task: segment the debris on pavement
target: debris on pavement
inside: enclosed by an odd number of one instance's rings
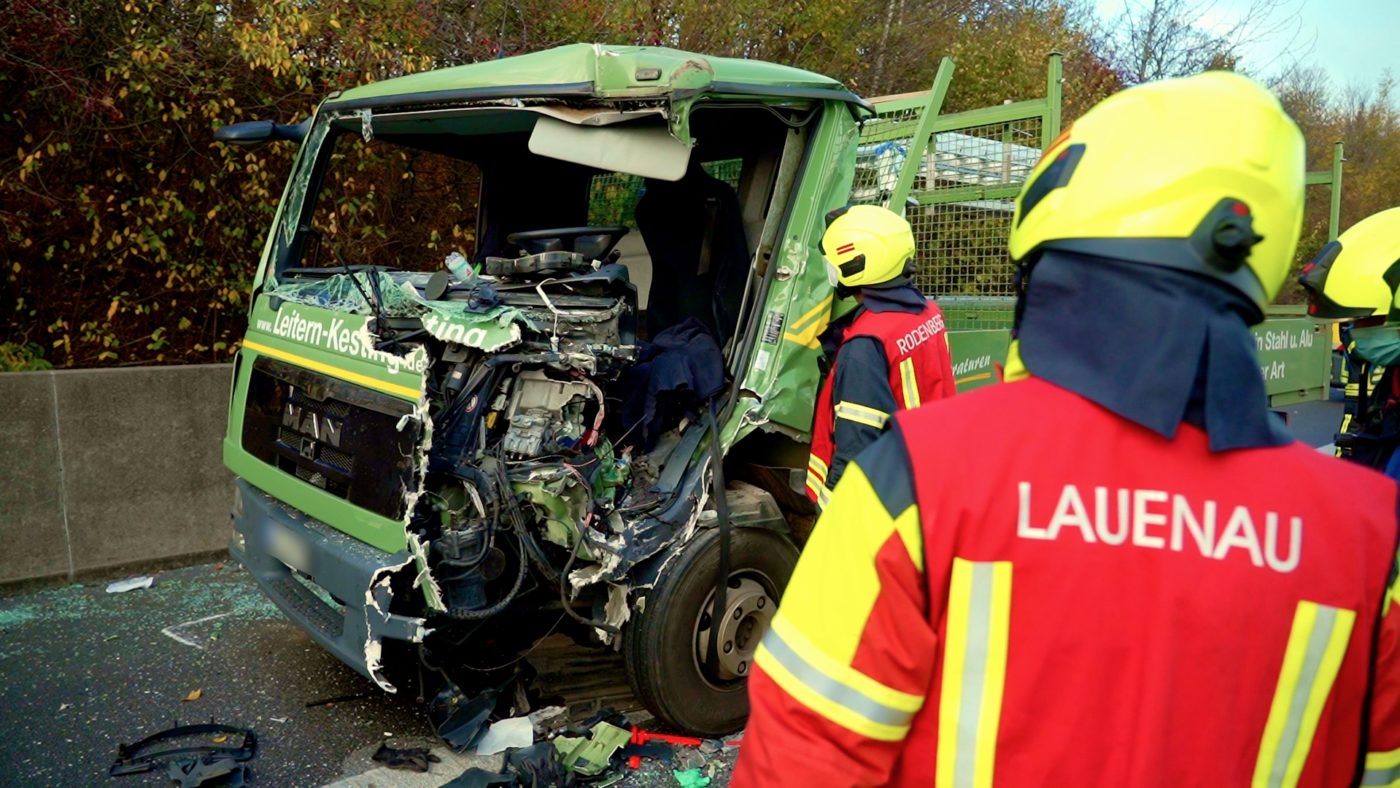
[[[562,706],[548,706],[531,712],[527,715],[533,727],[536,736],[541,737],[551,733],[567,725],[569,718],[568,708]]]
[[[706,778],[699,768],[709,766],[709,779],[723,763],[709,763],[699,750],[703,744],[716,753],[723,749],[723,742],[646,731],[632,724],[627,717],[608,707],[570,726],[565,707],[545,707],[527,715],[501,719],[488,726],[494,705],[505,690],[488,691],[469,699],[453,686],[435,699],[429,711],[440,732],[454,748],[464,743],[482,757],[505,753],[504,766],[499,770],[474,764],[446,785],[458,788],[483,788],[500,785],[549,785],[566,786],[585,783],[594,788],[622,782],[626,784],[660,778],[670,784],[673,766],[684,772],[689,769]],[[678,749],[687,753],[678,761]],[[644,767],[644,761],[657,766]]]
[[[182,644],[203,651],[206,645],[193,638],[194,634],[187,629],[212,622],[233,615],[230,611],[200,618],[163,628],[161,633]],[[210,640],[216,640],[217,636],[210,636]],[[180,630],[187,630],[181,635]]]
[[[656,760],[668,765],[674,761],[674,751],[671,745],[660,741],[654,741],[641,744],[629,743],[622,748],[621,755],[626,761],[629,768],[634,770],[640,768],[642,759]]]
[[[588,738],[561,736],[553,740],[554,747],[559,751],[564,768],[586,776],[596,776],[608,768],[614,754],[630,741],[631,735],[629,731],[601,720],[590,729]]]
[[[492,724],[476,745],[476,752],[480,755],[493,755],[511,749],[527,747],[534,743],[534,728],[529,717],[516,717],[502,720]]]
[[[703,774],[700,769],[696,768],[673,771],[673,775],[678,785],[682,788],[705,788],[710,785],[711,779]]]
[[[428,772],[432,763],[442,762],[439,757],[431,753],[430,748],[394,748],[389,746],[387,742],[382,742],[375,753],[371,756],[373,761],[383,763],[387,768],[424,773]]]
[[[185,788],[216,783],[221,786],[231,787],[244,786],[251,778],[251,768],[230,758],[222,758],[210,756],[201,756],[194,759],[174,759],[166,766],[166,773],[173,784]]]
[[[202,688],[197,688],[188,693],[183,699],[183,702],[191,702],[199,700],[202,696]]]
[[[250,729],[212,723],[175,727],[148,736],[134,743],[118,745],[118,758],[109,769],[109,776],[115,777],[147,773],[163,768],[174,783],[184,788],[201,785],[208,781],[219,780],[224,785],[239,786],[252,776],[246,763],[256,755],[257,741],[255,732]],[[208,743],[208,737],[219,736],[239,737],[234,744]],[[196,737],[200,739],[198,743],[181,742]],[[157,748],[162,744],[170,744],[164,748]]]
[[[676,770],[685,771],[702,767],[706,764],[706,759],[697,749],[687,748],[679,751],[676,755]]]
[[[552,742],[542,742],[528,747],[510,752],[506,759],[507,768],[514,774],[523,786],[557,786],[564,788],[575,785],[575,775],[566,769],[561,761],[559,751]]]
[[[468,699],[456,685],[450,684],[434,697],[429,706],[429,718],[439,736],[455,751],[462,752],[474,745],[485,733],[487,720],[495,708],[498,695],[496,690],[488,689]]]
[[[106,586],[106,592],[114,594],[140,589],[150,588],[154,582],[154,577],[150,576],[139,576],[112,582]]]
[[[323,706],[332,706],[336,704],[368,699],[371,696],[367,693],[354,693],[341,695],[310,701],[304,704],[304,708],[313,708]]]

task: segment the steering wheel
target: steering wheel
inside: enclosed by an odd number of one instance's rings
[[[517,232],[508,235],[507,240],[529,254],[557,251],[577,252],[590,259],[602,260],[629,230],[626,226],[581,226],[575,227],[545,229]]]

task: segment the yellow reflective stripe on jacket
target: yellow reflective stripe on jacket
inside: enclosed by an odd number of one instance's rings
[[[1356,616],[1352,611],[1301,600],[1297,607],[1252,780],[1253,788],[1278,788],[1297,785],[1312,744],[1318,722],[1343,658]]]
[[[843,401],[836,404],[834,409],[835,417],[880,429],[884,428],[890,417],[888,413],[856,403]]]
[[[940,788],[987,788],[993,785],[996,744],[1005,678],[1013,565],[1009,562],[973,562],[955,557],[950,581],[946,640],[939,707],[936,784]]]
[[[915,714],[923,706],[924,698],[888,687],[846,665],[836,662],[814,645],[786,620],[780,609],[758,650],[756,661],[770,677],[792,697],[823,717],[860,735],[879,740],[897,741],[905,737]]]
[[[899,364],[905,409],[911,409],[919,407],[921,403],[917,377],[912,358],[907,358]]]
[[[806,481],[806,488],[812,491],[817,500],[818,507],[824,510],[829,503],[831,494],[829,489],[825,485],[824,479],[818,477],[810,468],[808,474]]]
[[[808,473],[806,479],[806,486],[817,499],[818,507],[824,509],[830,498],[830,491],[827,485],[827,478],[829,471],[827,464],[819,457],[815,455],[809,455]]]
[[[860,464],[850,463],[841,479],[839,494],[832,495],[822,488],[824,510],[808,541],[783,597],[779,616],[792,631],[800,632],[803,640],[837,665],[851,665],[860,646],[866,625],[882,591],[882,581],[876,558],[896,534],[916,568],[923,569],[923,549],[918,509],[908,505],[898,518],[892,518]],[[839,584],[831,582],[834,575],[842,578]]]
[[[1400,786],[1400,749],[1387,752],[1367,752],[1361,786]]]

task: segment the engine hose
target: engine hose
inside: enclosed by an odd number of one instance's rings
[[[727,592],[730,569],[730,525],[728,508],[725,493],[726,485],[723,473],[723,458],[717,421],[712,402],[706,410],[711,436],[710,450],[711,456],[711,479],[719,532],[719,562],[709,632],[709,640],[705,667],[711,676],[718,676],[718,635],[722,619],[727,609]]]
[[[488,512],[486,503],[482,499],[471,480],[464,479],[464,488],[477,506],[479,512],[487,523],[482,541],[482,545],[475,555],[468,559],[464,559],[459,555],[450,557],[444,556],[439,559],[438,564],[462,571],[455,575],[442,579],[449,581],[462,578],[471,570],[483,563],[489,555],[494,542],[494,532],[499,519],[499,504],[494,495],[492,499],[492,511]],[[461,547],[454,544],[454,548]]]
[[[502,466],[498,464],[496,470],[505,506],[510,515],[513,528],[525,546],[524,553],[528,555],[531,562],[550,582],[559,580],[559,574],[550,563],[539,546],[528,532],[522,515],[509,485],[509,481]]]
[[[559,583],[560,599],[564,612],[572,618],[581,623],[604,631],[614,635],[620,634],[620,628],[601,621],[586,618],[575,611],[572,607],[567,597],[568,575],[573,564],[578,555],[578,550],[584,540],[581,533],[572,550],[561,574]]]
[[[449,617],[456,620],[467,621],[485,619],[496,615],[504,610],[512,603],[522,587],[527,571],[527,564],[523,542],[517,535],[520,545],[518,565],[519,569],[513,586],[501,601],[490,607],[478,610],[458,607],[449,609],[445,612]]]

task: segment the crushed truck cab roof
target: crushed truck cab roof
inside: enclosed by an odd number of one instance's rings
[[[353,88],[329,100],[325,107],[337,109],[396,107],[444,102],[530,97],[615,99],[668,97],[674,100],[706,94],[719,94],[838,100],[869,111],[869,104],[832,78],[788,66],[751,60],[704,56],[662,47],[616,46],[597,44],[575,44],[535,53],[414,74]]]

